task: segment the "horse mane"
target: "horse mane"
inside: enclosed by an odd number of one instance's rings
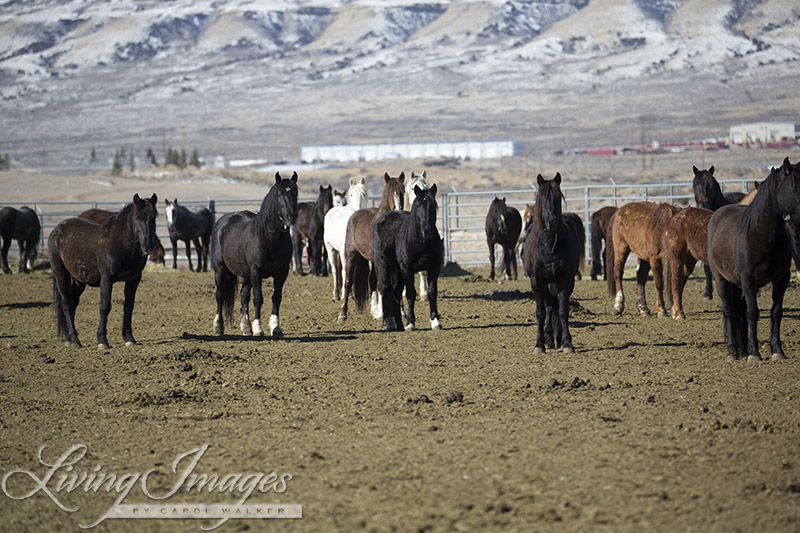
[[[534,213],[532,224],[537,230],[541,230],[543,223],[546,207],[546,202],[542,201],[547,194],[552,194],[553,186],[553,180],[543,182],[538,188],[535,202],[533,207]],[[558,204],[561,208],[561,201],[565,199],[563,192],[561,191],[559,186],[558,192],[559,196]],[[563,213],[563,209],[559,209],[561,215]],[[548,192],[543,191],[547,188]]]
[[[660,203],[650,218],[650,228],[659,234],[663,232],[667,223],[670,219],[679,209],[667,203]]]
[[[771,172],[764,181],[760,183],[757,193],[750,204],[745,207],[739,221],[740,229],[747,232],[754,231],[758,223],[759,215],[765,210],[769,209],[769,205],[773,203],[776,194],[777,178],[777,173],[780,172],[780,168],[772,168]]]
[[[262,201],[259,211],[255,217],[254,222],[260,230],[266,231],[270,230],[269,225],[270,219],[269,215],[277,203],[278,187],[281,184],[278,182],[272,186]]]

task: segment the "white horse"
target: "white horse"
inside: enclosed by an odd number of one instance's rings
[[[411,178],[406,186],[405,202],[404,211],[411,211],[411,206],[416,195],[414,191],[415,186],[419,186],[422,190],[429,189],[426,176],[426,171],[423,170],[421,174],[417,174],[412,171],[411,174]],[[427,273],[423,271],[419,271],[419,293],[421,301],[426,301],[428,297],[427,289],[428,285],[427,280]]]
[[[334,274],[334,285],[333,300],[340,300],[343,294],[343,286],[344,266],[341,258],[344,251],[347,223],[352,214],[356,211],[367,207],[367,194],[365,186],[365,180],[363,176],[359,181],[350,177],[346,205],[334,207],[327,212],[324,221],[324,245],[327,250]]]

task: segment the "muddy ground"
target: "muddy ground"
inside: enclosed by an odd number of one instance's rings
[[[88,288],[78,310],[78,329],[85,348],[66,348],[55,338],[50,272],[41,269],[31,274],[0,277],[0,471],[24,470],[43,480],[48,470],[36,460],[39,447],[48,463],[76,444],[87,446],[86,456],[70,472],[142,473],[155,468],[147,483],[151,494],[167,494],[180,477],[169,470],[178,456],[208,444],[193,473],[291,473],[284,493],[254,491],[246,503],[297,503],[303,506],[302,520],[233,520],[220,527],[228,531],[472,531],[593,530],[798,531],[800,522],[800,287],[794,279],[787,294],[782,332],[788,361],[734,364],[726,361],[718,299],[702,301],[700,278],[692,278],[686,290],[687,321],[636,316],[630,307],[622,317],[612,317],[604,283],[585,280],[576,285],[572,324],[577,353],[532,355],[536,328],[527,279],[499,283],[486,280],[486,269],[467,272],[454,268],[441,282],[442,331],[430,331],[423,303],[419,331],[388,333],[366,315],[353,314],[345,324],[335,323],[339,303],[331,301],[331,279],[289,275],[281,311],[285,338],[210,337],[215,306],[213,274],[147,268],[137,296],[133,331],[140,345],[128,348],[121,341],[122,286],[115,286],[109,326],[110,352],[95,350],[98,290]],[[1,528],[10,531],[74,531],[97,520],[112,504],[118,493],[56,486],[59,478],[71,473],[62,468],[43,484],[73,513],[60,509],[24,472],[11,475],[0,498]],[[212,520],[125,520],[103,521],[94,531],[197,531]],[[233,503],[235,494],[176,494],[159,503]],[[760,296],[762,351],[767,355],[769,289]],[[122,503],[151,503],[137,484]],[[632,303],[635,287],[630,275],[624,286]]]

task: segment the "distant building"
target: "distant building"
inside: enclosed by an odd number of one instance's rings
[[[758,123],[742,124],[730,127],[729,137],[731,144],[743,144],[761,142],[774,142],[788,139],[797,140],[800,136],[800,123],[780,122],[756,122]]]
[[[317,161],[343,162],[360,161],[377,161],[391,159],[439,158],[483,159],[506,157],[522,154],[522,144],[517,141],[506,140],[504,141],[463,141],[384,143],[364,144],[316,145],[301,147],[301,160],[309,163]]]

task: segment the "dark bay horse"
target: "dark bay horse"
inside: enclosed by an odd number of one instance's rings
[[[700,170],[695,166],[692,167],[693,173],[693,189],[696,206],[714,211],[721,207],[727,205],[735,204],[743,199],[744,193],[737,192],[723,193],[720,185],[714,176],[714,167],[713,165],[706,170]],[[711,301],[713,294],[713,287],[711,271],[707,263],[705,263],[704,267],[706,282],[703,298]]]
[[[564,212],[563,216],[568,217],[578,232],[581,246],[580,260],[578,270],[576,274],[576,280],[582,280],[582,270],[585,257],[585,227],[582,220],[578,214],[571,212]],[[533,222],[536,211],[535,204],[526,204],[526,208],[523,214],[523,232],[527,239],[527,233]],[[524,241],[523,243],[523,249],[520,254],[524,253]]]
[[[490,273],[490,279],[495,279],[495,244],[499,244],[503,251],[503,274],[505,279],[517,279],[516,247],[522,227],[522,221],[520,213],[516,208],[507,205],[505,198],[493,198],[485,222],[485,228],[491,268]]]
[[[783,311],[783,298],[790,279],[790,265],[792,257],[792,244],[786,223],[797,228],[800,223],[800,166],[791,164],[787,157],[779,168],[774,168],[760,186],[753,202],[748,206],[733,205],[720,207],[709,220],[708,237],[709,263],[716,282],[722,306],[728,355],[728,360],[747,357],[748,361],[761,360],[757,337],[758,306],[757,289],[772,283],[771,332],[770,346],[773,360],[785,359],[780,336],[780,327]]]
[[[86,286],[100,287],[99,320],[97,334],[98,348],[106,350],[110,347],[107,338],[107,320],[111,307],[111,297],[113,282],[125,281],[122,334],[127,346],[137,343],[132,334],[132,316],[136,291],[148,256],[154,247],[157,212],[157,197],[154,193],[150,199],[141,199],[136,193],[132,202],[102,224],[79,218],[69,218],[59,223],[51,232],[48,239],[48,250],[53,279],[53,296],[59,337],[69,346],[81,347],[74,324],[75,312],[82,294]]]
[[[423,271],[427,273],[431,329],[442,329],[437,304],[438,278],[442,265],[443,248],[441,238],[436,227],[437,205],[435,197],[437,189],[434,183],[430,188],[424,189],[417,185],[414,189],[415,196],[410,212],[399,210],[390,210],[377,217],[373,227],[373,255],[382,290],[383,314],[387,331],[397,331],[402,325],[401,299],[405,289],[407,306],[407,332],[416,329],[414,308],[416,297],[414,274]]]
[[[685,316],[682,306],[682,296],[686,283],[698,260],[708,264],[708,223],[714,211],[697,207],[687,207],[671,217],[665,226],[662,238],[662,243],[669,272],[668,284],[671,288],[672,302],[672,318],[682,320]],[[756,195],[759,183],[754,181],[754,189],[739,202],[740,205],[749,205]]]
[[[339,323],[347,319],[349,295],[352,289],[357,311],[362,312],[370,292],[374,295],[370,298],[373,318],[382,318],[382,306],[379,302],[378,291],[378,273],[369,267],[373,260],[373,224],[377,217],[390,210],[402,210],[404,203],[404,185],[405,175],[402,171],[397,178],[390,177],[388,173],[383,174],[385,183],[380,206],[376,208],[361,209],[352,214],[347,223],[344,252],[345,274],[343,301],[338,318]]]
[[[572,217],[562,215],[562,201],[564,197],[560,187],[562,176],[558,172],[552,180],[545,180],[540,173],[537,177],[538,186],[535,203],[535,212],[528,230],[524,248],[524,264],[536,302],[537,336],[534,354],[544,353],[547,348],[561,347],[565,353],[573,353],[574,349],[569,328],[569,300],[573,290],[581,256],[581,235]]]
[[[608,278],[604,264],[605,252],[603,245],[606,240],[606,236],[609,230],[609,225],[611,217],[618,209],[613,206],[605,206],[594,212],[590,217],[591,257],[591,268],[590,272],[591,280],[596,281],[599,275],[602,271],[604,280]]]
[[[191,245],[193,241],[198,257],[197,272],[208,270],[208,259],[211,236],[214,225],[214,218],[209,209],[203,206],[198,206],[190,209],[178,204],[178,199],[171,201],[165,199],[166,205],[165,212],[168,224],[168,230],[173,252],[173,269],[177,269],[177,245],[179,240],[185,241],[186,247],[186,253],[189,265],[189,271],[193,270],[191,258]]]
[[[292,242],[289,232],[297,217],[298,176],[295,171],[290,179],[283,179],[278,172],[275,176],[275,183],[264,198],[258,213],[243,211],[226,214],[217,221],[212,232],[211,259],[215,276],[217,309],[213,324],[214,335],[224,335],[224,323],[232,324],[234,299],[239,279],[242,283],[241,294],[241,314],[240,329],[244,335],[264,335],[261,323],[261,308],[263,303],[262,280],[267,277],[273,277],[272,308],[270,318],[270,331],[272,338],[284,335],[280,325],[279,310],[282,299],[282,290],[288,274],[292,257]],[[249,315],[249,305],[251,289],[253,294],[254,319],[251,326]]]
[[[657,204],[650,202],[633,202],[624,205],[612,216],[609,231],[606,236],[606,262],[608,291],[610,296],[615,296],[614,314],[619,315],[624,311],[625,303],[622,281],[626,261],[631,251],[638,256],[637,277],[637,307],[640,314],[645,316],[650,314],[645,295],[645,286],[651,266],[656,289],[658,317],[667,316],[663,296],[664,283],[662,262],[664,253],[662,243],[662,233],[667,222],[680,208],[665,203]]]
[[[298,203],[297,219],[292,228],[291,233],[294,251],[293,264],[294,273],[303,274],[302,260],[304,240],[308,243],[308,260],[311,273],[315,276],[327,276],[327,258],[324,247],[324,217],[333,206],[332,186],[324,187],[320,184],[318,198],[314,203],[304,202]]]
[[[95,208],[84,211],[77,217],[80,218],[87,219],[99,224],[103,223],[116,213],[116,212]],[[162,266],[165,266],[165,251],[159,238],[156,235],[154,249],[149,256],[149,261]]]
[[[18,270],[22,273],[28,273],[33,268],[33,264],[37,256],[37,249],[41,232],[41,226],[38,217],[35,212],[25,205],[18,210],[9,206],[0,208],[0,238],[2,238],[2,269],[5,274],[13,274],[8,264],[8,252],[13,239],[18,240],[19,250]]]

